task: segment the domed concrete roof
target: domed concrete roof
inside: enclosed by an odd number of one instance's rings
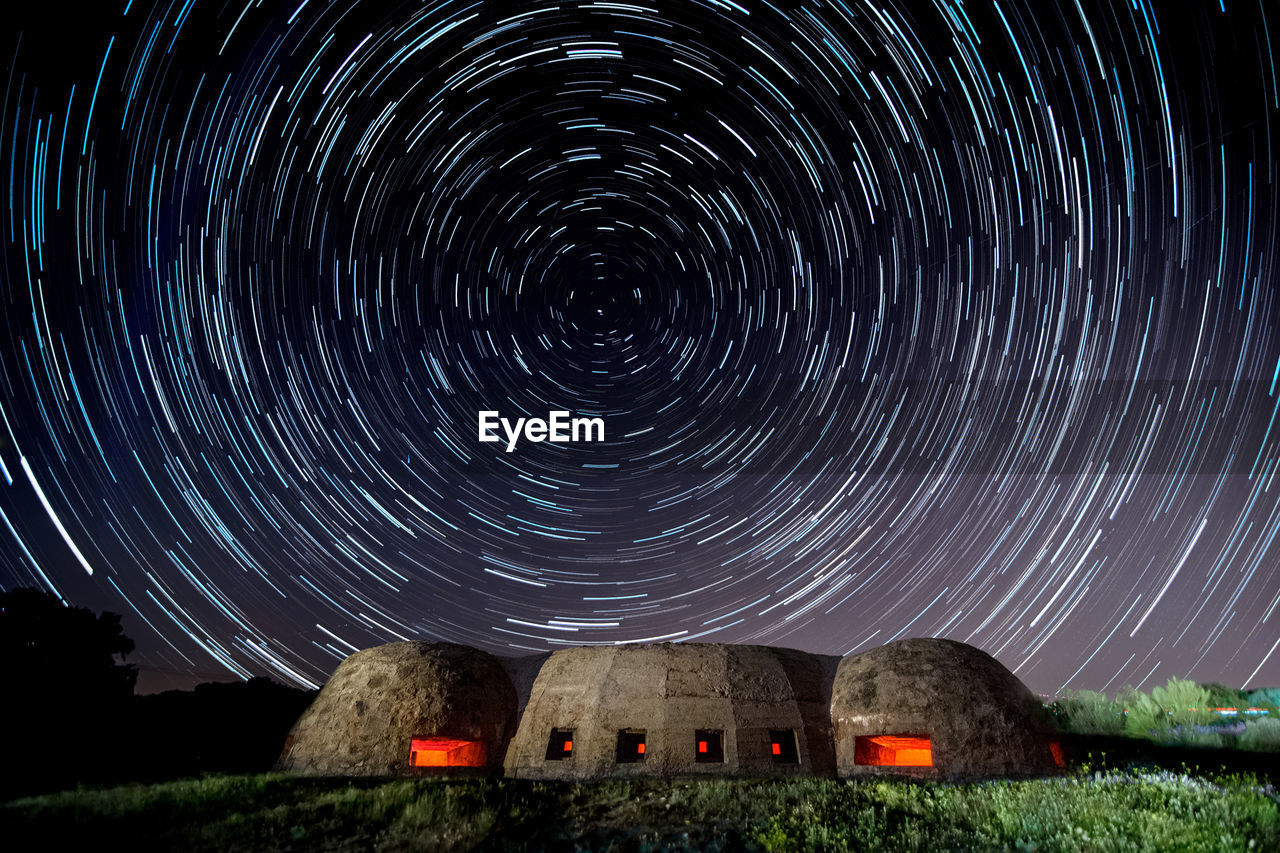
[[[418,764],[439,765],[440,770],[457,771],[454,763],[476,768],[475,772],[498,770],[515,724],[517,705],[515,691],[498,658],[483,651],[449,643],[401,642],[369,648],[345,658],[291,731],[279,764],[281,769],[320,775],[394,775],[438,771],[432,767],[410,766],[418,748],[424,752]],[[429,761],[425,750],[434,750]]]
[[[687,643],[574,648],[554,652],[540,670],[505,761],[507,776],[582,779],[610,776],[727,774],[764,775],[830,775],[835,771],[829,720],[830,682],[836,660],[798,651],[756,646]]]
[[[840,660],[834,680],[831,710],[839,775],[848,776],[889,772],[947,778],[972,778],[1049,773],[1056,769],[1052,731],[1042,705],[1014,674],[985,652],[971,646],[946,639],[919,638],[898,641]]]

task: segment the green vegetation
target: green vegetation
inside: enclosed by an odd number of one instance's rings
[[[1200,685],[1187,680],[1171,678],[1166,685],[1154,687],[1149,694],[1130,688],[1123,688],[1113,701],[1097,691],[1064,691],[1050,707],[1063,731],[1079,735],[1125,735],[1162,744],[1265,751],[1280,750],[1280,716],[1274,703],[1277,691],[1273,689],[1245,692],[1217,684]],[[1219,715],[1216,708],[1235,708],[1239,713],[1227,716]],[[1252,707],[1269,716],[1251,716],[1243,712]]]
[[[6,838],[44,839],[48,848],[204,850],[541,850],[545,849],[802,851],[807,850],[1184,850],[1191,851],[1280,849],[1280,797],[1274,787],[1247,776],[1197,776],[1161,771],[1084,771],[1062,778],[961,784],[813,779],[782,780],[618,781],[582,784],[504,780],[314,780],[281,775],[221,776],[155,785],[74,791],[15,801],[0,807],[0,830]]]
[[[1280,750],[1280,719],[1270,718],[1265,718],[1248,722],[1244,731],[1238,738],[1238,748],[1256,751],[1276,752]]]
[[[1094,691],[1084,690],[1078,692],[1064,691],[1051,707],[1064,731],[1083,735],[1119,735],[1125,732],[1125,717],[1123,705],[1118,701],[1109,700],[1104,694]]]
[[[1209,706],[1209,691],[1190,681],[1171,678],[1165,687],[1154,687],[1150,695],[1137,692],[1125,697],[1127,706],[1125,732],[1131,736],[1146,737],[1161,743],[1170,743],[1186,737],[1196,734],[1207,734],[1202,731],[1197,732],[1195,727],[1203,727],[1217,720],[1217,715]]]

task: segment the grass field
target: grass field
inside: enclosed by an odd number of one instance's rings
[[[1162,770],[1082,770],[1063,778],[948,785],[894,781],[778,780],[620,781],[580,784],[504,780],[316,780],[274,774],[231,776],[61,793],[12,801],[0,807],[0,838],[21,841],[17,849],[132,849],[193,851],[326,850],[878,850],[1280,851],[1280,792],[1250,775],[1190,775]]]

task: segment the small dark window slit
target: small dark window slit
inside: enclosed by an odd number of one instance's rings
[[[646,756],[646,738],[645,731],[641,730],[623,729],[618,732],[616,759],[617,763],[632,763],[644,761]]]

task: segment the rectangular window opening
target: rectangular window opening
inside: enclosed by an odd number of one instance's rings
[[[785,730],[769,730],[772,762],[778,764],[799,764],[798,750],[795,732],[792,728]]]
[[[646,734],[644,730],[624,729],[618,732],[617,741],[616,762],[621,763],[632,763],[644,761],[646,756]]]
[[[546,761],[561,760],[572,758],[573,750],[573,730],[568,729],[552,728],[549,739],[546,754]]]
[[[903,734],[889,735],[868,735],[855,737],[855,765],[902,767],[933,767],[930,736],[915,734]]]
[[[723,730],[696,730],[695,735],[695,763],[724,763],[723,736]]]
[[[483,741],[433,737],[411,739],[410,748],[409,765],[415,767],[483,767],[485,763],[485,752]]]

